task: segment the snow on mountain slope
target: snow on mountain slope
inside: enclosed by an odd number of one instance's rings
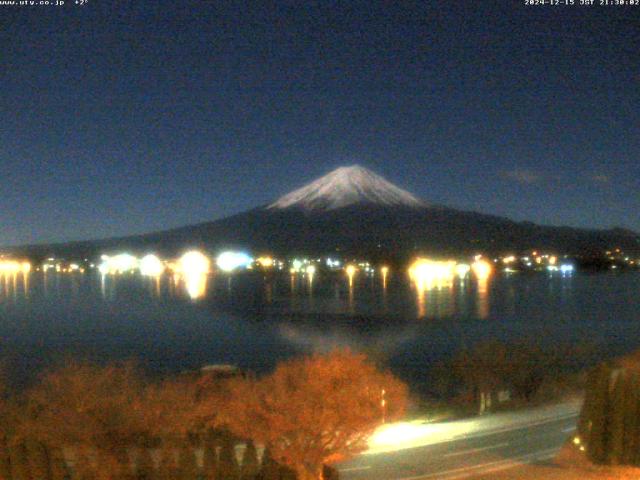
[[[363,167],[355,165],[348,167],[341,167],[305,186],[282,197],[266,208],[273,209],[302,208],[306,210],[332,210],[359,203],[365,203],[389,206],[397,206],[424,207],[428,205],[410,193],[395,186],[382,177]]]

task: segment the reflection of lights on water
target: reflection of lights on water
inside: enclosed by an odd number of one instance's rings
[[[105,276],[103,273],[100,277],[100,288],[101,294],[103,298],[106,298],[106,283]]]
[[[159,276],[163,273],[165,268],[163,263],[157,256],[152,254],[148,254],[141,259],[139,265],[140,271],[143,276],[150,276],[155,277]]]
[[[353,287],[353,279],[357,271],[357,268],[353,265],[347,265],[345,269],[345,271],[347,275],[349,280],[349,284],[350,288]]]
[[[313,265],[308,265],[306,268],[306,272],[308,280],[309,290],[310,295],[314,291],[312,290],[313,284],[314,276],[316,272],[316,267]]]
[[[216,262],[217,266],[224,272],[231,272],[241,267],[246,267],[252,263],[252,258],[247,254],[243,252],[227,251],[222,253],[217,257]]]
[[[574,272],[575,268],[573,265],[569,264],[564,264],[560,266],[560,271],[564,274],[570,274]]]
[[[4,282],[4,293],[8,296],[11,292],[15,300],[18,294],[18,275],[22,275],[22,284],[23,294],[28,298],[28,290],[29,274],[31,270],[31,263],[24,261],[4,260],[0,262],[0,273]]]
[[[158,275],[154,277],[155,285],[155,292],[156,296],[160,297],[161,293],[161,277],[162,276]]]
[[[295,291],[296,275],[296,270],[293,268],[291,268],[290,271],[290,289],[292,293]]]
[[[24,275],[23,273],[22,277],[23,281],[23,291],[26,298],[30,297],[29,296],[29,275]]]
[[[178,262],[178,272],[185,276],[192,275],[200,275],[209,273],[210,269],[210,259],[202,253],[194,250],[184,253]]]
[[[186,290],[190,298],[194,300],[201,298],[205,295],[207,286],[207,281],[208,277],[206,273],[186,273],[182,275],[185,285]]]
[[[491,275],[492,271],[492,267],[490,263],[486,260],[478,259],[472,264],[471,268],[474,274],[478,280],[483,279],[487,279]]]
[[[490,263],[481,259],[477,259],[472,265],[472,269],[477,281],[477,310],[479,318],[484,319],[488,317],[489,313],[489,301],[488,282],[492,272],[492,267]]]
[[[348,278],[348,283],[349,287],[348,292],[348,303],[350,312],[353,313],[355,308],[354,297],[353,279],[358,270],[356,266],[352,265],[348,265],[345,267],[345,271]]]
[[[306,273],[308,277],[310,283],[314,282],[313,281],[314,276],[316,272],[316,267],[313,265],[309,265],[306,269]]]
[[[489,302],[488,281],[488,277],[484,279],[478,279],[477,300],[477,311],[479,319],[484,319],[488,318],[489,314]]]
[[[387,282],[387,278],[389,271],[389,267],[385,266],[382,266],[380,271],[381,271],[382,278],[383,282],[383,288],[386,292]]]
[[[452,286],[455,273],[456,262],[452,261],[437,261],[423,258],[419,258],[409,267],[409,276],[416,290],[418,315],[419,318],[425,317],[427,312],[427,305],[426,292],[432,290],[443,290],[448,292]],[[447,299],[439,299],[440,303]]]
[[[267,304],[271,304],[273,300],[273,284],[269,282],[265,284],[265,297]]]
[[[467,264],[458,264],[452,260],[434,260],[426,258],[417,258],[410,266],[408,270],[409,276],[415,291],[419,318],[427,316],[427,307],[429,306],[433,314],[439,317],[453,314],[456,307],[453,297],[454,278],[458,277],[462,280],[468,275],[472,267]]]

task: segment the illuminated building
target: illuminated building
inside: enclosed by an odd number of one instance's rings
[[[31,264],[25,261],[21,262],[13,260],[0,260],[0,273],[6,274],[29,273],[31,269]]]
[[[155,277],[160,275],[165,271],[165,267],[161,260],[157,256],[152,254],[148,254],[141,259],[139,265],[140,271],[143,276],[150,276]]]
[[[471,269],[471,267],[467,264],[457,264],[455,268],[456,273],[458,277],[462,279],[466,277]]]
[[[301,270],[303,263],[302,261],[298,259],[294,259],[292,263],[292,271],[294,272],[298,272]]]
[[[184,253],[178,262],[178,271],[182,274],[208,274],[210,270],[210,262],[209,258],[199,251],[194,250]]]
[[[103,274],[120,274],[132,271],[138,268],[138,259],[133,255],[126,253],[123,253],[113,256],[102,255],[102,262],[99,267],[100,272]],[[55,270],[59,271],[59,265],[57,265]]]
[[[243,267],[245,268],[251,264],[253,260],[249,255],[243,252],[227,251],[222,253],[217,257],[216,262],[217,266],[223,271],[228,273],[233,271],[239,268]]]
[[[453,279],[456,265],[455,261],[437,261],[423,258],[419,258],[409,267],[409,276],[419,290],[433,288],[450,287]]]
[[[267,268],[271,268],[273,267],[275,262],[273,258],[268,256],[262,256],[258,258],[257,257],[256,261],[261,267],[267,269]]]

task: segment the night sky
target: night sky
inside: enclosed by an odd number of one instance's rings
[[[602,228],[622,225],[640,232],[640,7],[530,7],[523,0],[391,2],[260,2],[238,2],[212,1],[91,1],[82,8],[67,0],[68,7],[0,7],[0,245],[70,240],[140,233],[214,219],[264,204],[341,165],[359,163],[430,202],[543,223]]]

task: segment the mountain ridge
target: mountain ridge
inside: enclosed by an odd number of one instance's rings
[[[167,255],[175,255],[188,248],[202,248],[213,252],[229,248],[239,248],[282,255],[341,253],[345,255],[379,257],[408,257],[418,253],[443,254],[519,252],[535,249],[547,249],[562,253],[578,255],[601,255],[605,250],[618,247],[640,254],[640,235],[623,229],[598,230],[538,225],[530,222],[519,222],[504,217],[430,204],[399,188],[363,167],[351,166],[338,169],[268,204],[217,220],[137,235],[50,245],[45,244],[6,248],[4,252],[16,252],[29,256],[92,256],[122,250],[130,250],[142,253],[153,251]]]

